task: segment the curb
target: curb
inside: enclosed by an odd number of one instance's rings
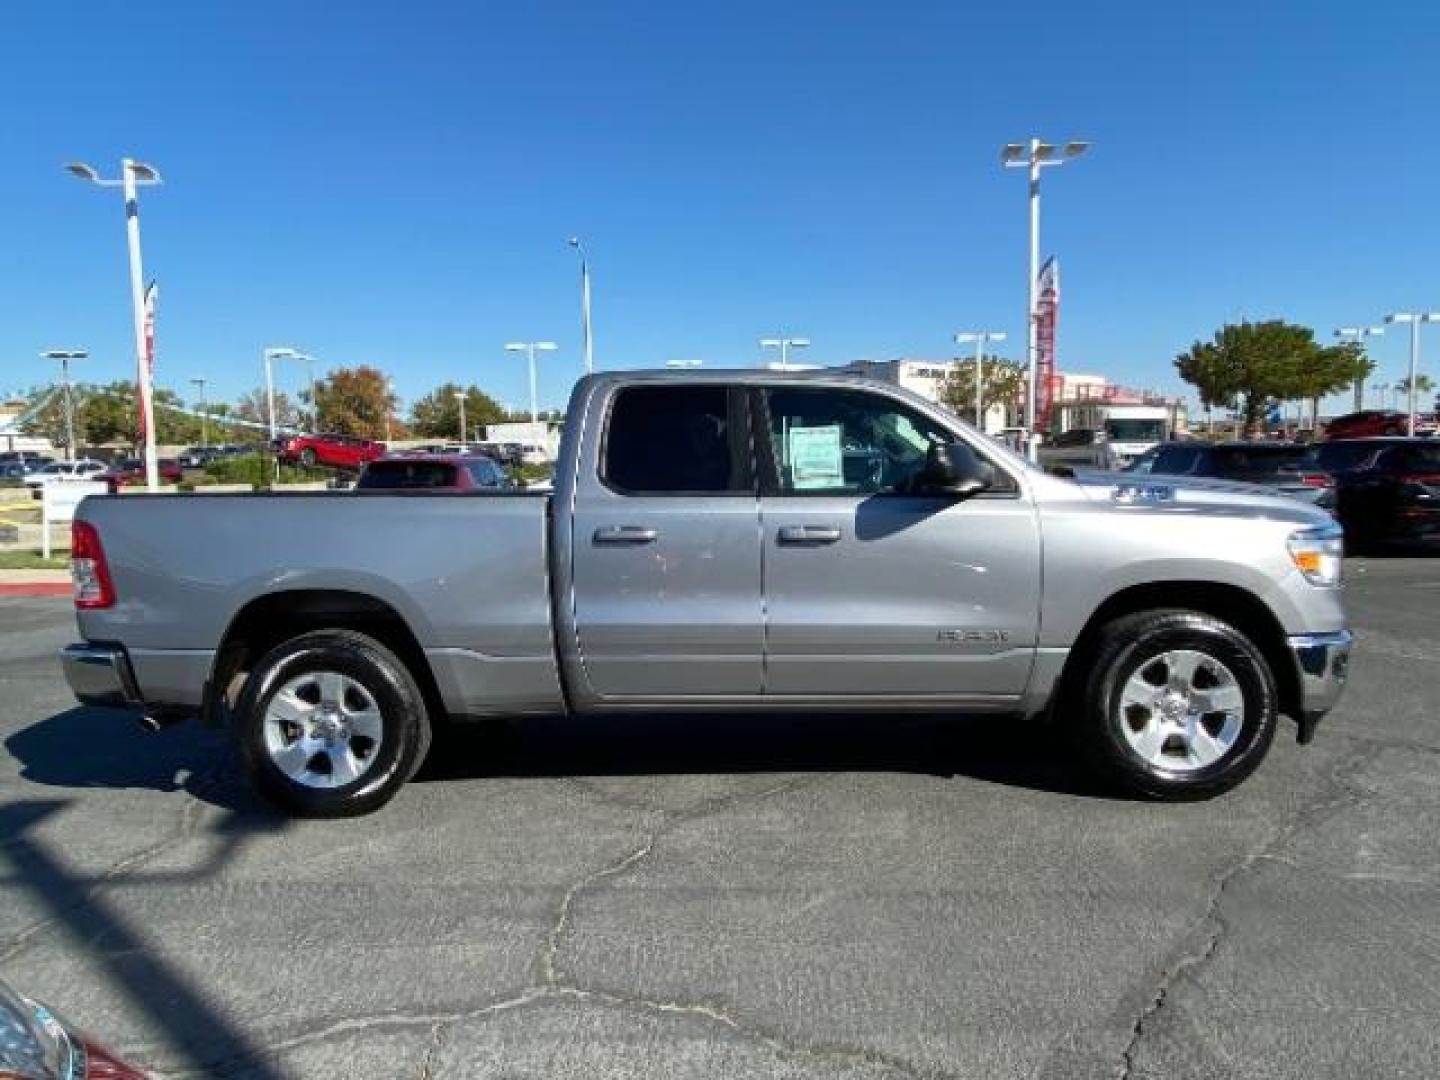
[[[0,582],[0,598],[13,597],[45,597],[70,596],[73,587],[67,582],[41,582],[13,583]]]

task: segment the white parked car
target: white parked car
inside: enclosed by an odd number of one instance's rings
[[[520,458],[522,464],[529,465],[541,465],[548,464],[550,459],[544,448],[538,445],[526,444],[522,450]]]
[[[81,459],[73,462],[66,461],[50,463],[37,472],[25,477],[23,481],[26,485],[37,489],[51,483],[96,480],[106,469],[105,463],[91,459]]]

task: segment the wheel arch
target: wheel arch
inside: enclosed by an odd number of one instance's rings
[[[446,714],[443,699],[426,654],[406,619],[388,602],[367,593],[342,589],[310,588],[271,592],[251,599],[234,614],[223,635],[203,695],[202,716],[209,722],[221,721],[236,677],[251,670],[256,662],[275,646],[301,634],[323,629],[345,629],[365,634],[384,645],[406,665],[420,689],[433,723],[441,721]]]
[[[1121,617],[1159,609],[1183,609],[1203,613],[1225,621],[1249,638],[1263,655],[1272,672],[1279,698],[1278,711],[1294,718],[1299,717],[1301,697],[1299,676],[1281,623],[1270,607],[1257,595],[1240,586],[1207,580],[1169,580],[1136,584],[1112,594],[1093,611],[1077,637],[1057,683],[1056,697],[1072,692],[1077,679],[1088,671],[1103,626]]]

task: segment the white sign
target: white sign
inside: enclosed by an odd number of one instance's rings
[[[108,490],[106,483],[84,481],[50,483],[42,486],[42,556],[48,560],[51,556],[51,525],[73,521],[76,508],[84,498],[93,494],[106,494]]]
[[[843,487],[843,454],[840,425],[811,427],[791,427],[788,432],[788,455],[791,473],[791,486],[794,491]]]

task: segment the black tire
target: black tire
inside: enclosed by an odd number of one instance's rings
[[[1082,754],[1105,780],[1128,795],[1167,801],[1206,799],[1234,788],[1257,768],[1270,748],[1277,726],[1277,693],[1274,677],[1264,656],[1251,640],[1226,622],[1212,616],[1188,610],[1159,610],[1122,617],[1102,627],[1093,649],[1086,650],[1087,667],[1077,681],[1082,689],[1079,715],[1071,728]],[[1188,766],[1177,755],[1175,768],[1149,761],[1134,747],[1121,726],[1128,722],[1120,707],[1123,688],[1131,678],[1166,653],[1178,651],[1201,653],[1226,667],[1244,703],[1238,733],[1227,750],[1207,766]]]
[[[407,666],[381,643],[361,633],[340,629],[328,629],[297,636],[273,648],[251,671],[233,713],[233,730],[244,767],[257,790],[268,800],[290,814],[303,817],[331,818],[363,815],[384,806],[418,770],[430,748],[431,728],[423,696]],[[380,713],[382,733],[373,759],[354,781],[337,787],[310,787],[288,776],[272,757],[266,742],[266,714],[279,691],[298,677],[317,672],[336,672],[360,684]]]
[[[308,447],[303,449],[300,456],[300,460],[304,467],[311,469],[315,468],[318,460],[316,452],[313,448]]]

